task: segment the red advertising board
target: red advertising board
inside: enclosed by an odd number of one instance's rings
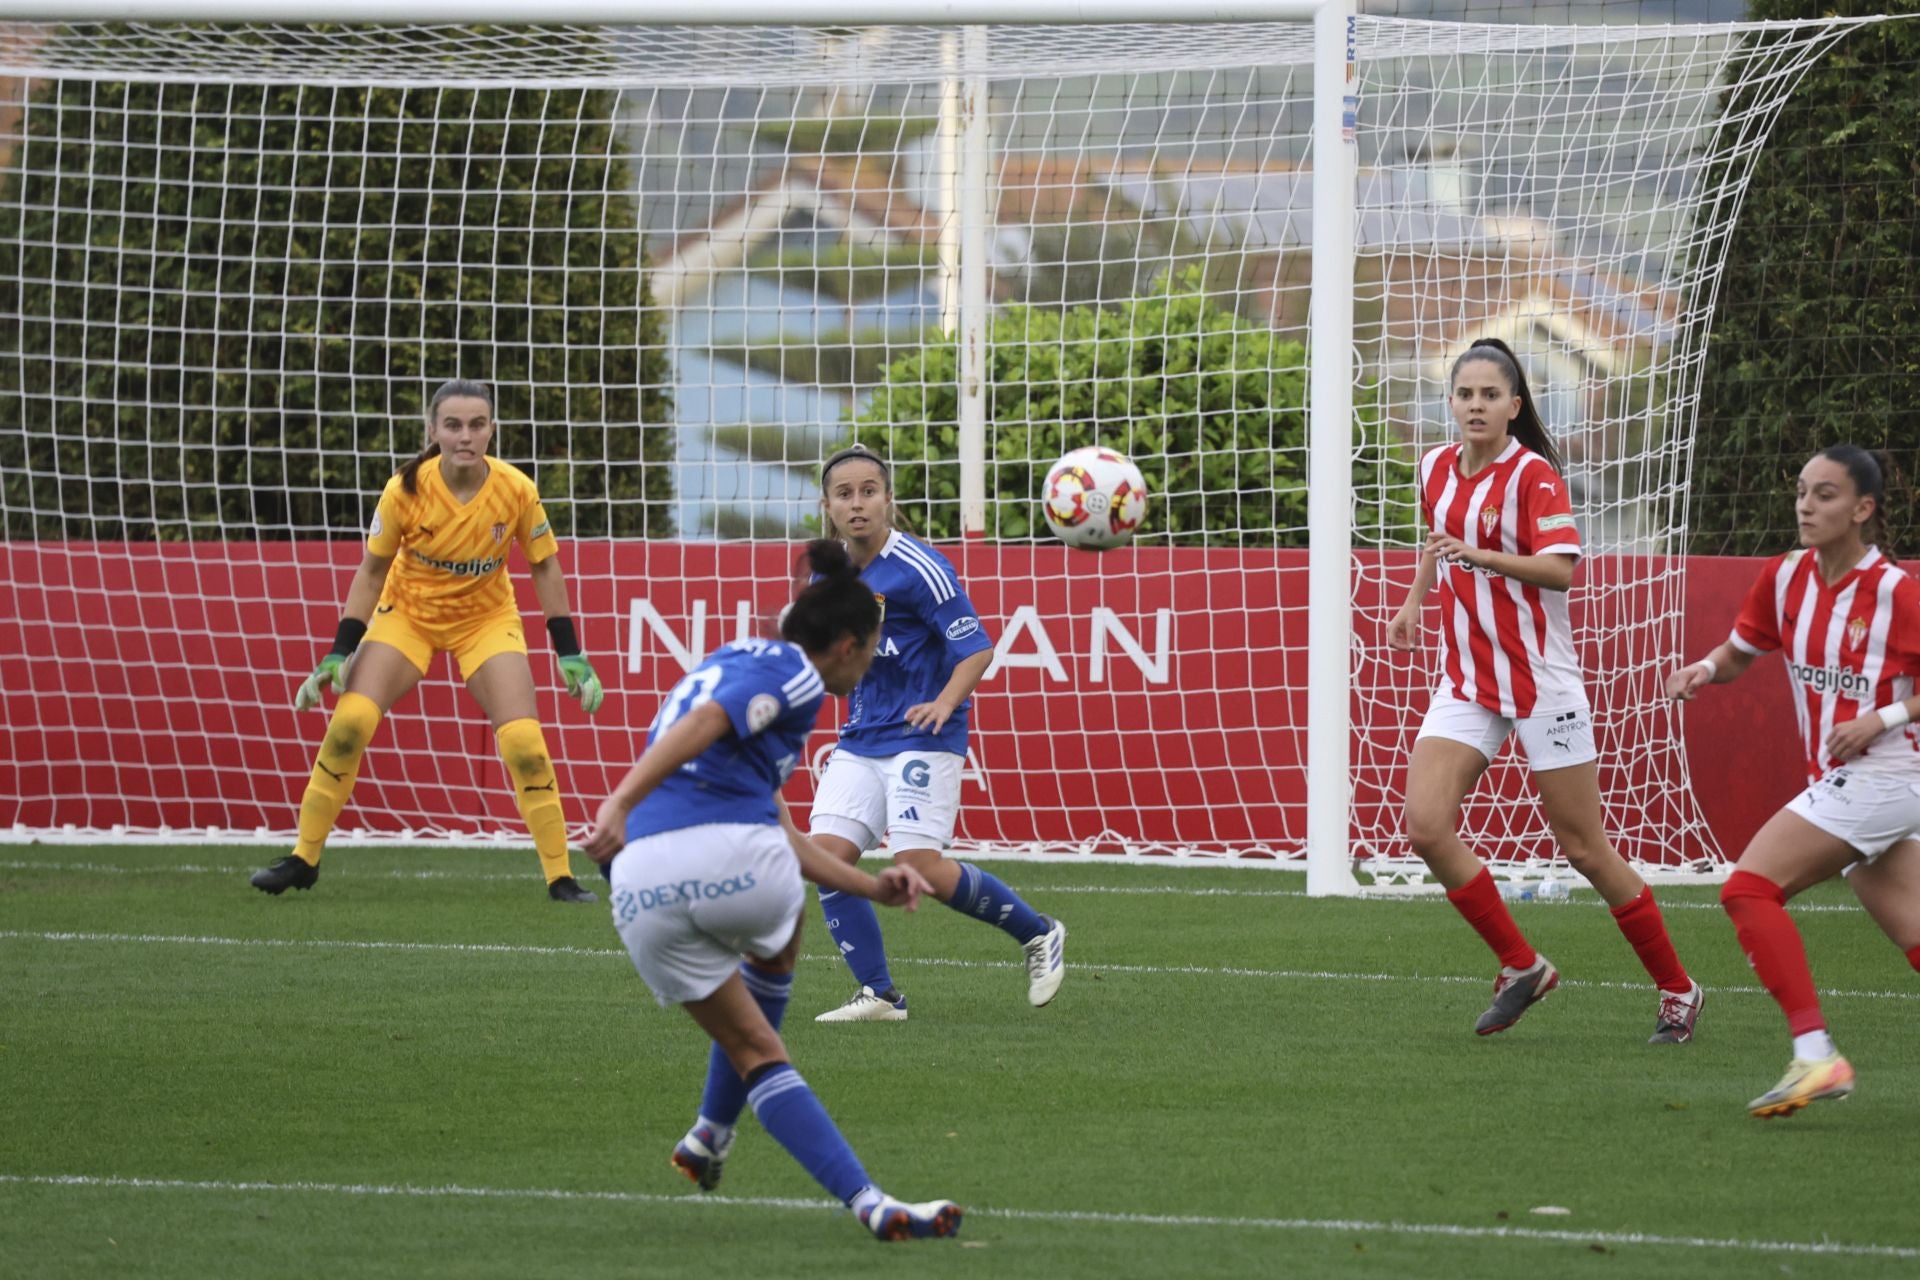
[[[978,544],[946,547],[1000,648],[978,698],[960,834],[973,842],[1295,852],[1305,831],[1306,553],[1134,547],[1097,556],[1052,545]],[[0,545],[0,714],[15,756],[12,780],[0,786],[0,827],[287,831],[325,719],[291,710],[291,693],[329,639],[359,543],[42,543]],[[565,560],[581,634],[609,690],[596,718],[559,695],[550,664],[536,654],[545,723],[576,823],[631,760],[660,696],[698,655],[738,634],[766,631],[788,591],[793,549],[782,545],[604,541],[568,543]],[[1676,762],[1685,760],[1708,828],[1732,851],[1799,783],[1785,683],[1761,671],[1735,691],[1715,689],[1687,711],[1679,750],[1635,611],[1678,612],[1649,584],[1681,566],[1593,556],[1574,608],[1597,622],[1582,658],[1608,704],[1637,708],[1614,719],[1602,782],[1645,831],[1675,830],[1671,851],[1644,837],[1632,853],[1674,862],[1703,852]],[[446,660],[383,724],[341,828],[522,834],[485,722]],[[1355,594],[1355,823],[1369,841],[1395,833],[1403,751],[1426,700],[1426,668],[1382,648],[1380,630],[1411,573],[1411,555],[1362,553]],[[1695,558],[1686,562],[1680,652],[1696,656],[1721,638],[1759,561]],[[1526,785],[1521,770],[1495,770],[1483,813],[1503,816]],[[803,807],[812,782],[803,772],[790,794]]]

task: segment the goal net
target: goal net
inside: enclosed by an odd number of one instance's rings
[[[1306,788],[1309,282],[1314,172],[1312,23],[1273,24],[785,28],[10,24],[0,30],[0,708],[16,764],[0,782],[0,831],[249,836],[288,833],[324,719],[291,710],[291,691],[326,646],[381,485],[422,443],[423,400],[444,378],[485,378],[499,390],[497,453],[535,477],[560,534],[581,633],[610,690],[599,717],[582,716],[534,654],[570,819],[580,822],[631,758],[662,692],[711,647],[768,625],[815,518],[820,457],[856,437],[893,460],[900,513],[952,559],[999,645],[976,702],[959,837],[973,848],[1294,859],[1306,838]],[[1680,652],[1687,486],[1696,383],[1726,236],[1768,121],[1842,24],[1620,28],[1474,26],[1360,17],[1350,28],[1357,176],[1353,416],[1351,454],[1351,847],[1380,866],[1402,864],[1405,758],[1434,677],[1432,649],[1389,654],[1382,632],[1414,572],[1416,458],[1447,435],[1445,369],[1479,335],[1516,346],[1566,458],[1587,553],[1571,603],[1597,717],[1608,824],[1627,855],[1667,866],[1715,856],[1658,681]],[[342,832],[522,839],[488,727],[443,658],[370,750]],[[1129,453],[1154,491],[1148,526],[1129,548],[1093,556],[1049,540],[1036,510],[1038,479],[1061,452],[1095,442]],[[1512,865],[1552,855],[1522,772],[1503,758],[1469,806],[1480,851]]]

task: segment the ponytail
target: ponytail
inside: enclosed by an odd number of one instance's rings
[[[468,379],[453,379],[445,382],[434,392],[427,410],[426,419],[430,434],[439,409],[446,400],[457,397],[476,397],[486,400],[490,417],[495,413],[495,397],[490,385],[481,381]],[[437,442],[429,442],[419,453],[398,470],[404,491],[410,495],[417,493],[418,470],[424,462],[439,455],[441,450]]]
[[[860,576],[845,545],[831,538],[821,538],[808,543],[796,568],[796,579],[811,578],[811,582],[799,592],[780,623],[782,637],[810,653],[822,652],[848,633],[864,641],[879,631],[883,617],[881,602]]]
[[[1521,410],[1508,427],[1509,434],[1520,441],[1523,446],[1545,458],[1556,472],[1564,475],[1564,463],[1541,418],[1517,356],[1507,343],[1497,338],[1476,339],[1453,364],[1449,376],[1450,388],[1461,366],[1470,361],[1483,360],[1500,368],[1512,391],[1522,402]]]

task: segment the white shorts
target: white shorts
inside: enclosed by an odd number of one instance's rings
[[[811,810],[811,833],[842,837],[864,852],[877,846],[884,835],[891,850],[924,849],[943,851],[952,843],[959,805],[964,757],[947,752],[919,751],[884,757],[862,757],[837,749],[831,754]]]
[[[1905,839],[1920,836],[1920,783],[1909,773],[1860,772],[1843,766],[1827,772],[1788,803],[1786,809],[1859,851],[1870,862]]]
[[[1416,739],[1439,738],[1475,747],[1490,763],[1508,737],[1515,733],[1534,773],[1587,763],[1598,758],[1590,710],[1586,708],[1540,713],[1521,719],[1506,718],[1478,704],[1438,693],[1433,699]]]
[[[627,844],[611,865],[612,920],[639,973],[662,1007],[712,996],[736,970],[743,956],[770,957],[780,952],[792,938],[804,902],[798,862],[781,827],[762,824],[708,824],[639,838]]]

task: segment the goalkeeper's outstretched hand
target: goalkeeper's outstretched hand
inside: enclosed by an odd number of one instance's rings
[[[345,690],[344,668],[346,661],[346,655],[330,652],[322,658],[312,674],[303,681],[298,688],[294,704],[296,710],[304,710],[322,705],[322,688],[329,685],[337,695]]]
[[[578,700],[583,710],[590,714],[598,710],[604,699],[604,691],[602,683],[584,654],[574,654],[558,658],[559,667],[565,682],[566,692]]]

